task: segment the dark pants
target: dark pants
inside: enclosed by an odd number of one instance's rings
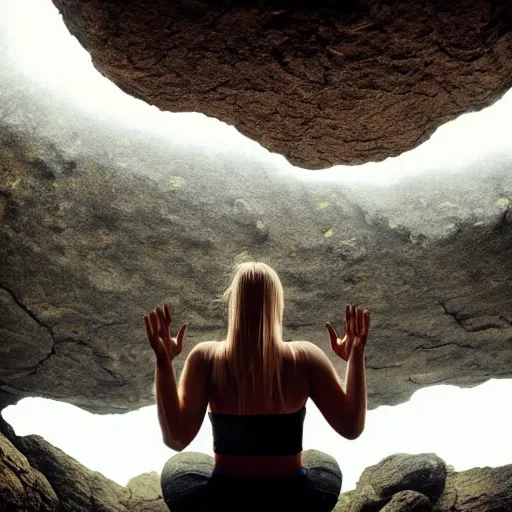
[[[273,478],[234,478],[214,472],[214,458],[203,453],[191,452],[178,453],[167,461],[161,474],[161,485],[164,500],[171,512],[221,511],[256,511],[261,512],[265,511],[322,512],[331,511],[336,504],[341,490],[342,476],[339,465],[333,457],[316,450],[307,450],[302,453],[303,474],[289,477]]]

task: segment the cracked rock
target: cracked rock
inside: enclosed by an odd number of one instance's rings
[[[175,363],[178,375],[189,350],[200,341],[225,338],[225,304],[218,299],[228,284],[235,262],[253,259],[266,261],[277,270],[286,291],[284,340],[307,339],[325,348],[325,319],[342,329],[346,302],[366,305],[372,312],[372,331],[367,350],[369,408],[400,403],[422,386],[440,382],[471,387],[488,379],[512,376],[511,318],[512,314],[511,262],[512,230],[503,229],[503,211],[494,207],[495,198],[509,195],[510,162],[503,158],[451,178],[449,184],[426,175],[384,189],[291,179],[272,164],[226,155],[222,159],[171,144],[163,145],[151,135],[86,117],[71,108],[63,121],[73,123],[83,144],[74,147],[74,134],[49,126],[44,139],[5,127],[0,132],[0,194],[5,203],[0,232],[1,321],[0,405],[11,403],[24,396],[41,396],[65,401],[94,412],[119,413],[153,404],[154,356],[144,334],[142,314],[169,300],[174,305],[176,325],[190,321],[184,353]],[[465,206],[458,212],[459,231],[447,237],[442,231],[446,216],[437,208],[421,210],[416,202],[402,200],[420,194],[435,205],[448,201]],[[41,161],[48,160],[55,171],[52,180],[40,175]],[[76,162],[76,173],[57,172],[54,167],[69,161]],[[346,365],[327,350],[336,370],[343,376]],[[481,225],[474,226],[474,208],[482,208]],[[423,236],[423,243],[411,243],[411,233]],[[26,111],[37,108],[27,100]],[[104,147],[111,148],[107,160]]]

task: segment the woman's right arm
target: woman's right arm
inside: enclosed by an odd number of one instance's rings
[[[364,356],[352,354],[348,362],[345,382],[346,386],[344,390],[334,366],[323,351],[312,343],[307,342],[307,350],[310,368],[310,397],[333,429],[342,436],[350,440],[357,439],[364,429],[366,412],[366,389]]]

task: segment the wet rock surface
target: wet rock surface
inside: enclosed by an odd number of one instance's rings
[[[95,67],[127,93],[170,112],[196,111],[217,118],[230,124],[271,151],[284,155],[295,165],[311,169],[381,160],[413,148],[428,138],[438,126],[463,113],[490,105],[512,86],[512,9],[509,2],[488,0],[445,2],[384,1],[378,0],[336,2],[327,0],[293,2],[272,0],[256,1],[234,1],[186,0],[178,2],[152,1],[151,5],[133,0],[120,2],[116,0],[53,0],[70,31],[91,54]]]

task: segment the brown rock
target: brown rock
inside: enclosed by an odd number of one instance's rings
[[[88,469],[74,459],[52,445],[39,436],[17,437],[0,415],[0,511],[33,512],[164,512],[168,511],[159,491],[159,479],[156,473],[142,475],[131,480],[127,487],[119,486],[99,473]]]
[[[335,512],[420,512],[434,510],[438,512],[507,512],[512,510],[512,465],[493,468],[474,468],[466,471],[456,472],[435,454],[423,454],[417,455],[395,454],[381,460],[379,463],[364,470],[354,490],[341,494]]]
[[[380,512],[428,512],[432,511],[432,506],[430,500],[424,495],[415,491],[400,491],[393,495],[391,501],[382,508]]]
[[[489,467],[469,469],[458,473],[450,469],[447,476],[445,489],[437,505],[437,509],[441,511],[460,512],[507,512],[512,510],[512,465],[493,468]]]
[[[53,512],[58,510],[59,502],[57,496],[46,478],[38,471],[31,466],[24,455],[20,453],[6,437],[0,433],[0,510],[5,511],[32,512]]]
[[[120,2],[116,0],[52,0],[62,13],[69,30],[90,53],[97,69],[129,94],[170,112],[197,111],[227,122],[271,151],[283,154],[294,164],[307,168],[323,168],[338,164],[352,164],[381,160],[413,148],[428,138],[439,125],[465,112],[491,105],[512,85],[512,10],[508,1],[468,0],[441,3],[406,1],[388,3],[378,0],[341,2],[321,1],[283,2],[275,0],[248,2],[189,0],[174,2],[155,0],[149,4],[135,0]]]

